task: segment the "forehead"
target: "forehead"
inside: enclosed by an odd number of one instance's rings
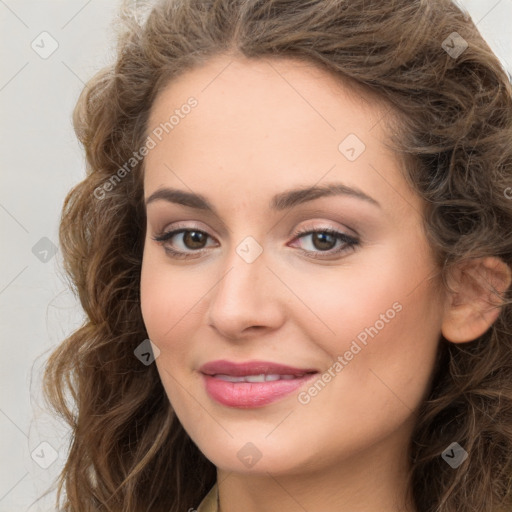
[[[152,106],[148,126],[148,128],[168,119],[175,108],[180,108],[190,96],[194,96],[201,103],[202,117],[207,122],[206,114],[216,114],[215,108],[221,108],[226,116],[236,111],[253,113],[253,125],[264,128],[265,124],[257,114],[263,106],[267,109],[275,108],[275,118],[311,120],[315,126],[317,121],[321,121],[334,132],[341,127],[346,128],[348,118],[338,119],[332,109],[335,104],[342,102],[346,108],[346,113],[364,112],[365,117],[372,126],[390,111],[389,105],[368,89],[346,77],[341,78],[309,62],[287,58],[269,58],[251,59],[221,55],[211,59],[201,66],[185,72],[174,79],[160,90]],[[217,128],[228,119],[218,119]],[[264,118],[269,118],[266,111]]]
[[[227,199],[231,184],[238,195],[260,191],[271,194],[298,184],[315,185],[325,177],[327,181],[342,181],[349,186],[376,191],[383,186],[382,174],[395,187],[406,187],[398,175],[399,162],[396,155],[386,148],[387,133],[382,122],[390,114],[388,105],[377,98],[339,80],[331,74],[310,64],[294,60],[274,59],[254,60],[223,57],[213,59],[203,66],[184,73],[165,87],[156,98],[151,111],[147,128],[148,135],[159,129],[161,136],[145,159],[145,179],[146,196],[160,186],[171,183]],[[195,107],[188,107],[189,98],[195,98]]]

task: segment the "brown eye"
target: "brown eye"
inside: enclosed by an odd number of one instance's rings
[[[199,249],[204,248],[204,244],[206,243],[208,236],[204,233],[200,231],[183,231],[183,242],[186,247],[190,249]]]
[[[304,252],[309,256],[313,258],[324,258],[339,255],[348,251],[353,250],[359,245],[359,240],[342,232],[331,229],[314,229],[305,231],[301,230],[294,233],[296,240],[300,240],[300,244]]]
[[[337,239],[332,235],[328,233],[324,232],[317,232],[312,234],[313,236],[312,238],[313,246],[317,249],[321,251],[326,251],[332,249],[336,244]]]
[[[202,250],[207,247],[208,238],[212,238],[208,234],[200,230],[191,228],[188,229],[180,228],[166,232],[152,238],[160,243],[168,253],[174,257],[186,258],[187,257],[196,257],[201,255]]]

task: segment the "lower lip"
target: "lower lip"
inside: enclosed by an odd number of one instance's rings
[[[239,408],[254,408],[264,406],[280,399],[296,390],[317,374],[308,374],[302,377],[294,379],[252,383],[244,382],[235,383],[222,380],[209,375],[203,374],[207,393],[214,400],[223,405]]]

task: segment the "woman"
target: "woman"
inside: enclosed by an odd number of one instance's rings
[[[235,0],[167,0],[158,2],[140,24],[126,15],[115,64],[98,73],[85,87],[74,112],[75,129],[87,155],[88,176],[69,193],[62,212],[61,239],[65,262],[87,316],[87,321],[50,358],[45,379],[47,398],[72,427],[72,442],[58,492],[66,491],[62,510],[155,511],[390,511],[423,512],[506,511],[512,506],[512,270],[512,203],[506,191],[512,182],[512,89],[509,79],[471,21],[449,1]]]

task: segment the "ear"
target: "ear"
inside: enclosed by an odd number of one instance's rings
[[[460,343],[472,341],[485,333],[498,317],[504,300],[504,296],[512,281],[512,272],[509,266],[498,257],[484,257],[463,262],[453,270],[448,278],[448,283],[451,289],[448,294],[441,330],[444,337],[451,342]]]

